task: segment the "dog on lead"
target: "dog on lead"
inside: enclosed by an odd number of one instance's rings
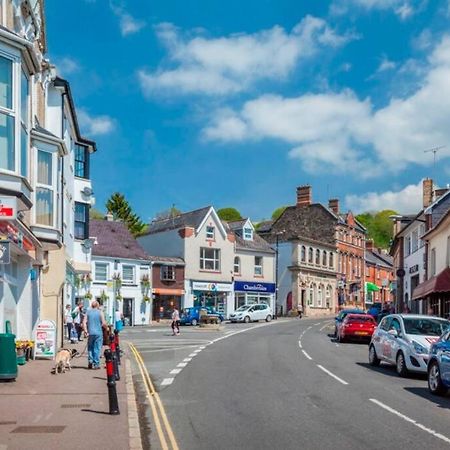
[[[71,359],[78,355],[80,353],[75,349],[62,349],[57,352],[55,363],[55,374],[61,373],[65,373],[67,367],[71,371],[71,367],[70,363]]]

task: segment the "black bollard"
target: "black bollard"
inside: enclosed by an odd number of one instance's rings
[[[120,380],[120,375],[119,371],[118,362],[116,356],[115,336],[112,333],[110,336],[110,349],[112,353],[113,367],[114,368],[115,380],[118,381]]]
[[[114,368],[113,361],[113,355],[110,349],[105,349],[104,356],[106,361],[107,381],[108,390],[109,408],[109,415],[119,415],[120,413],[119,409],[117,393],[116,388]]]
[[[121,365],[120,345],[119,335],[119,331],[118,330],[114,330],[115,341],[116,359],[118,363],[118,365]]]

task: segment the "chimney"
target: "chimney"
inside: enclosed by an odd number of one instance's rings
[[[312,201],[312,190],[310,185],[305,185],[297,187],[297,202],[296,206],[298,207],[302,207],[311,205]]]
[[[366,242],[366,251],[373,252],[374,250],[374,241],[372,239],[368,239]]]
[[[339,199],[330,199],[329,202],[328,206],[330,210],[332,210],[337,216],[339,213]]]
[[[112,213],[108,211],[105,217],[106,221],[114,221],[114,217]]]
[[[439,189],[435,189],[434,193],[435,199],[436,200],[444,195],[450,189],[446,188],[437,188]]]
[[[423,208],[426,208],[432,204],[433,200],[433,180],[427,178],[423,180]]]

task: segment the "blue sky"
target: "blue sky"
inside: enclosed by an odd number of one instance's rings
[[[107,198],[115,191],[123,192],[144,221],[175,204],[182,212],[211,204],[219,208],[232,205],[255,220],[267,218],[277,206],[294,203],[296,185],[312,183],[314,200],[325,202],[331,197],[340,197],[342,207],[360,211],[388,207],[411,213],[420,207],[420,180],[431,175],[443,186],[449,178],[450,134],[450,4],[448,0],[302,0],[192,0],[136,1],[80,0],[65,2],[46,0],[48,52],[62,76],[70,80],[84,135],[97,141],[99,151],[92,157],[92,176],[98,209],[102,209]],[[434,169],[431,154],[424,149],[446,145],[438,154],[438,161]]]

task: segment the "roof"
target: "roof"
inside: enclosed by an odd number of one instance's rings
[[[154,263],[170,263],[176,265],[185,265],[184,259],[176,257],[158,256],[149,255],[149,260]]]
[[[338,214],[339,222],[340,223],[344,225],[349,226],[348,223],[348,216],[351,214],[355,223],[356,227],[354,228],[358,228],[360,232],[366,233],[367,229],[359,222],[353,214],[353,213],[348,212],[346,213],[342,213]]]
[[[40,124],[36,124],[34,128],[36,131],[40,133],[48,136],[54,139],[60,139],[59,137],[53,134],[53,133],[39,125]]]
[[[176,230],[181,228],[190,227],[196,229],[200,226],[206,215],[212,207],[208,206],[196,210],[185,213],[180,214],[176,216],[159,220],[155,220],[150,223],[147,231],[143,235],[153,234],[171,230]]]
[[[416,287],[413,292],[412,299],[414,300],[424,298],[432,294],[443,293],[450,292],[450,268],[446,268],[441,272],[437,275],[423,282]]]
[[[128,229],[125,223],[105,220],[90,220],[90,236],[95,237],[97,242],[93,244],[92,252],[93,256],[101,256],[119,258],[132,259],[150,261],[150,257],[140,246]]]
[[[253,233],[253,240],[246,240],[236,233],[234,233],[236,238],[236,249],[253,251],[252,250],[265,252],[274,254],[275,252],[267,241],[266,241],[256,233]]]
[[[258,223],[257,228],[257,232],[265,233],[270,231],[272,226],[274,222],[273,220],[266,220],[268,221],[263,221]]]
[[[379,266],[385,266],[383,267],[393,268],[393,257],[381,253],[375,250],[371,251],[372,250],[366,250],[365,257],[366,262]]]
[[[241,230],[245,224],[247,222],[248,218],[246,218],[236,221],[231,221],[227,222],[228,226],[234,231],[237,230]]]

